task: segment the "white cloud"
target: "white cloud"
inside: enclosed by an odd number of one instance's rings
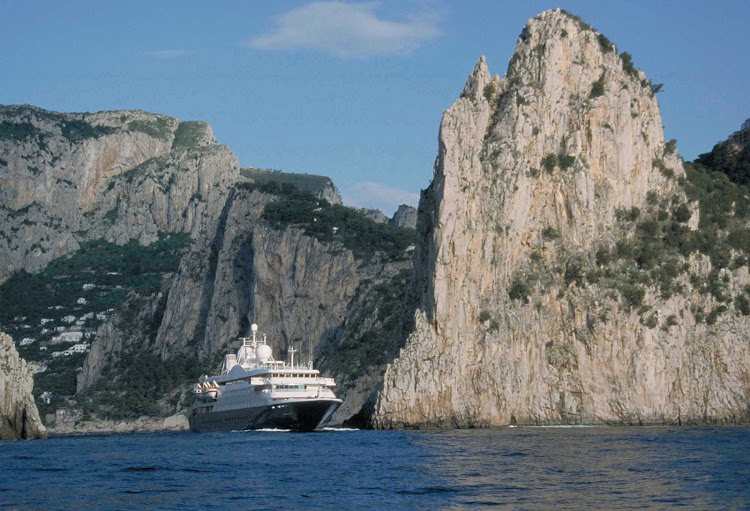
[[[192,50],[178,49],[167,49],[163,50],[145,51],[146,55],[161,59],[172,59],[193,54],[195,52]]]
[[[440,35],[434,14],[424,14],[413,17],[406,22],[391,21],[378,18],[375,12],[376,5],[372,3],[351,4],[335,1],[330,2],[314,2],[289,11],[277,17],[277,26],[271,31],[253,38],[249,42],[250,46],[257,49],[276,50],[308,49],[327,52],[340,57],[363,57],[371,55],[388,54],[407,55],[427,41]]]
[[[388,216],[392,216],[400,204],[406,204],[414,207],[418,206],[419,194],[388,186],[381,183],[371,182],[360,182],[355,184],[351,191],[345,191],[345,204],[360,208],[371,208],[378,209]]]

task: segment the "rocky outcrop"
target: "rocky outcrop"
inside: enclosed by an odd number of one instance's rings
[[[378,223],[388,223],[388,217],[379,210],[370,208],[362,208],[358,210],[368,218]]]
[[[271,184],[275,186],[291,185],[300,190],[312,193],[316,197],[327,201],[328,203],[342,205],[342,199],[339,191],[337,187],[329,177],[311,174],[304,174],[274,170],[251,168],[244,168],[240,171],[242,177],[248,182],[253,184],[262,186]]]
[[[4,333],[0,333],[0,439],[4,440],[13,439],[31,439],[46,438],[46,429],[42,423],[32,394],[33,386],[33,376],[25,361],[19,357],[11,337]]]
[[[119,434],[165,432],[188,431],[189,427],[186,415],[182,414],[177,414],[164,418],[158,418],[143,416],[133,420],[123,421],[104,420],[88,421],[66,420],[49,428],[49,434],[56,436],[102,434]]]
[[[217,145],[210,127],[202,122],[182,122],[174,118],[137,111],[100,112],[93,114],[62,114],[28,106],[0,106],[0,280],[21,269],[31,272],[40,271],[53,259],[77,249],[81,241],[102,238],[119,243],[134,239],[143,244],[154,242],[160,232],[198,232],[204,228],[203,221],[219,215],[229,189],[239,177],[239,166],[235,156],[225,146]]]
[[[399,228],[416,228],[417,220],[417,210],[410,206],[403,204],[398,207],[398,208],[394,215],[390,221],[390,224]]]
[[[686,202],[679,182],[685,171],[673,145],[664,141],[657,101],[647,78],[602,35],[566,12],[555,9],[528,21],[503,80],[490,76],[484,57],[477,63],[460,98],[444,114],[440,129],[440,147],[434,179],[420,200],[410,332],[396,359],[388,366],[371,422],[377,427],[463,427],[507,424],[596,423],[700,423],[748,421],[750,388],[750,322],[742,314],[727,314],[711,324],[702,323],[688,311],[718,307],[714,298],[700,293],[695,280],[708,276],[712,261],[698,254],[676,265],[679,293],[660,293],[658,288],[639,282],[626,289],[623,282],[640,271],[638,266],[606,269],[596,255],[632,242],[634,231],[623,226],[623,211],[633,217]],[[747,267],[721,271],[725,283],[737,293],[748,282]],[[691,229],[698,225],[695,204],[689,205]],[[588,269],[600,280],[583,278]]]

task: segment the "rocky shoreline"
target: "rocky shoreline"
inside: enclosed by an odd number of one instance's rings
[[[182,414],[176,414],[166,418],[156,418],[144,416],[132,421],[114,421],[110,420],[98,421],[63,421],[59,424],[48,427],[47,431],[49,437],[92,435],[139,433],[172,432],[189,431],[188,421],[186,416]]]
[[[0,332],[0,440],[45,438],[47,433],[45,428],[41,421],[32,393],[34,383],[32,373],[25,360],[19,356],[12,339],[9,335]]]

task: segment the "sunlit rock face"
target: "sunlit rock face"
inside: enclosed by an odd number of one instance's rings
[[[217,144],[210,126],[201,122],[181,122],[175,118],[138,111],[118,111],[89,114],[57,113],[29,106],[2,106],[0,110],[0,282],[18,270],[38,272],[53,259],[77,250],[81,241],[103,238],[118,243],[135,240],[145,245],[156,240],[160,232],[185,232],[193,234],[204,230],[206,219],[219,217],[229,189],[238,179],[239,167],[236,157],[226,146]]]
[[[682,291],[663,299],[656,288],[646,286],[641,306],[629,302],[615,280],[589,283],[573,271],[575,262],[594,269],[598,247],[611,246],[623,235],[618,218],[625,211],[646,211],[655,199],[672,205],[686,200],[678,181],[684,174],[681,160],[671,144],[665,144],[658,106],[649,81],[599,33],[569,14],[558,10],[542,12],[524,27],[504,78],[491,77],[484,57],[477,63],[460,97],[443,115],[433,182],[421,195],[410,332],[395,360],[388,366],[372,419],[374,427],[470,427],[507,424],[604,423],[698,423],[747,421],[750,390],[750,324],[744,315],[728,314],[712,325],[695,322],[690,306],[715,307],[712,297],[695,292],[686,274],[678,278]],[[746,267],[726,273],[730,288],[741,289],[749,282]],[[683,262],[693,270],[707,272],[711,262],[696,254]],[[698,213],[692,204],[691,228],[696,228]]]
[[[46,429],[42,423],[32,394],[33,386],[33,376],[25,361],[19,357],[11,337],[0,332],[0,440],[19,439],[33,439],[46,438]]]

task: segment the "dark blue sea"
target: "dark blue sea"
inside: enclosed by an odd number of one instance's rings
[[[240,432],[220,434],[167,433],[53,438],[46,441],[0,442],[0,507],[11,509],[172,509],[176,510],[235,509],[285,510],[542,509],[750,509],[750,427],[695,428],[647,427],[534,428],[519,427],[483,430],[391,432],[343,430],[306,434],[278,432]]]

